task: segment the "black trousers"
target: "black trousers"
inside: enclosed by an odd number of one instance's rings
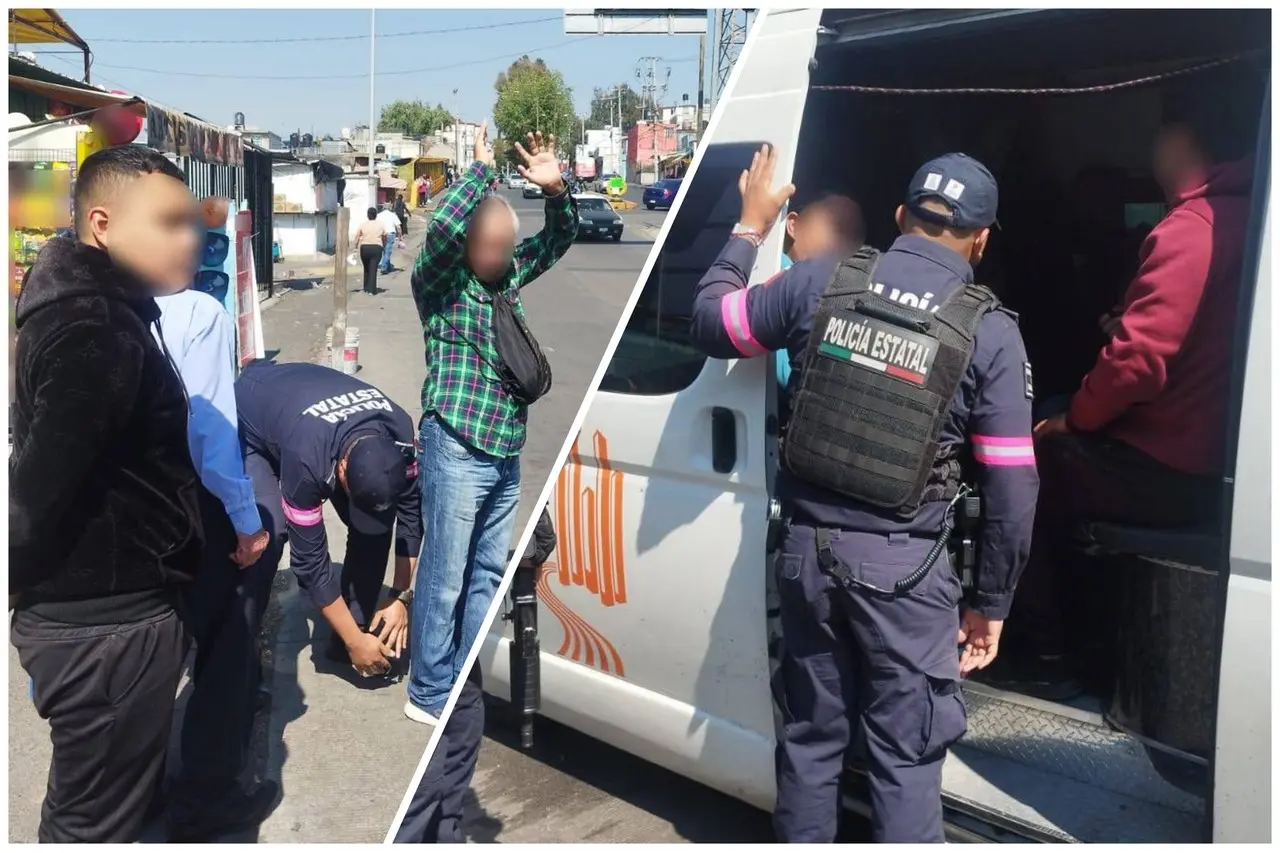
[[[137,841],[164,774],[176,692],[188,644],[186,627],[175,610],[136,623],[86,626],[54,622],[20,611],[13,616],[12,637],[22,665],[33,681],[35,706],[40,716],[50,722],[53,753],[37,839],[42,843],[125,843]]]
[[[234,792],[248,759],[260,673],[260,660],[257,640],[275,569],[259,563],[243,570],[229,558],[237,543],[235,531],[220,501],[201,488],[201,511],[207,539],[201,572],[186,594],[186,615],[196,647],[192,686],[183,718],[181,737],[182,770],[172,790],[171,813],[176,822],[217,806],[219,802]]]
[[[1079,582],[1078,573],[1072,571],[1073,533],[1083,521],[1104,521],[1160,528],[1200,525],[1218,516],[1221,492],[1218,478],[1187,474],[1170,468],[1128,445],[1099,433],[1070,433],[1050,436],[1035,443],[1036,462],[1041,481],[1029,558],[1017,588],[1006,636],[1011,634],[1025,650],[1045,654],[1062,654],[1068,638],[1065,615],[1082,609],[1071,604],[1092,588]]]
[[[466,839],[463,823],[464,799],[474,773],[484,731],[485,717],[480,669],[476,665],[469,674],[428,765],[394,838],[394,843],[465,843]]]
[[[360,257],[363,268],[363,291],[370,293],[376,293],[378,268],[384,250],[384,246],[378,246],[365,244],[360,246]]]

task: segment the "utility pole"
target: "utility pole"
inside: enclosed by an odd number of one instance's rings
[[[700,36],[697,99],[695,123],[695,145],[701,145],[703,129],[704,99],[705,66],[706,54],[706,37],[705,33]]]
[[[713,91],[718,99],[727,83],[746,39],[752,19],[752,11],[743,9],[721,9],[715,11],[715,61],[713,65]]]
[[[455,158],[455,173],[460,174],[462,169],[461,150],[461,121],[459,112],[460,108],[459,89],[455,88],[452,92],[454,99],[454,104],[455,108],[454,112]]]
[[[349,237],[350,207],[338,206],[335,261],[335,276],[333,290],[332,323],[332,332],[330,352],[331,367],[341,372],[344,368],[343,362],[347,330],[348,274],[347,257],[349,250]]]
[[[370,110],[368,156],[368,180],[369,206],[376,206],[377,202],[378,180],[374,164],[376,135],[375,110],[376,112],[375,96],[376,14],[376,10],[371,9],[370,68]],[[343,313],[345,327],[345,288],[342,299],[344,304]],[[345,277],[345,253],[342,258]],[[340,348],[340,344],[335,344],[335,348]]]

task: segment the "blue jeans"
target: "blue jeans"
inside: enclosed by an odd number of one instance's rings
[[[515,523],[520,487],[519,457],[499,458],[473,449],[430,412],[421,419],[419,442],[424,537],[415,580],[412,613],[412,661],[408,689],[410,701],[435,715],[442,711],[491,605],[505,569]]]
[[[393,233],[385,235],[384,240],[384,249],[380,267],[381,272],[386,273],[391,271],[391,265],[392,253],[396,240],[396,235]]]

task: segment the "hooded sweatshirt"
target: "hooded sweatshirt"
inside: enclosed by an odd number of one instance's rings
[[[113,264],[105,252],[64,236],[49,240],[27,277],[17,304],[18,336],[14,364],[16,387],[12,413],[13,447],[10,463],[10,594],[20,594],[18,607],[52,620],[77,624],[102,624],[143,620],[173,607],[179,587],[193,578],[201,559],[202,535],[197,504],[197,477],[187,445],[188,408],[181,380],[148,328],[161,314],[142,282]]]
[[[1227,404],[1237,306],[1250,207],[1252,164],[1249,160],[1219,165],[1181,191],[1172,210],[1147,237],[1140,251],[1140,267],[1123,300],[1124,310],[1118,327],[1073,398],[1067,419],[1074,430],[1102,432],[1135,448],[1176,471],[1197,475],[1219,475],[1223,469]]]

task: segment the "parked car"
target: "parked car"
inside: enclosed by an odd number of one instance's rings
[[[662,179],[644,189],[642,197],[643,203],[647,209],[663,208],[668,209],[672,206],[681,186],[682,179]]]
[[[603,239],[607,237],[618,243],[621,239],[624,225],[622,219],[612,207],[607,198],[598,194],[585,193],[574,195],[578,210],[578,238]]]
[[[516,173],[511,173],[507,179],[507,186],[512,189],[520,189],[528,185],[526,179]]]
[[[522,191],[522,197],[526,199],[543,198],[543,191],[541,187],[537,185],[526,181],[523,186]]]

